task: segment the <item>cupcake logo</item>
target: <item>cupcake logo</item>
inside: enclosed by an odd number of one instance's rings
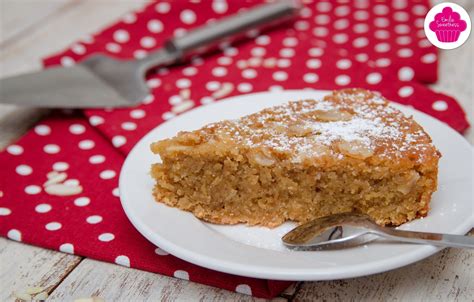
[[[469,36],[471,28],[471,24],[469,16],[465,10],[459,5],[452,3],[442,3],[433,7],[428,13],[425,19],[425,33],[428,39],[431,43],[439,48],[446,49],[453,49],[459,47],[466,41]]]
[[[465,31],[467,27],[466,21],[462,20],[459,13],[455,12],[452,8],[448,6],[443,8],[442,12],[435,15],[435,19],[429,24],[429,28],[436,33],[438,41],[446,43],[454,42],[458,41],[461,32]]]

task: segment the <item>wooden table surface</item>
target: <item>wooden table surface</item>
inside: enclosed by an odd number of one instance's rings
[[[108,301],[184,301],[194,300],[215,301],[260,301],[255,298],[195,283],[97,261],[82,257],[43,249],[0,238],[0,301],[13,301],[13,291],[24,291],[27,287],[38,286],[46,288],[51,301],[72,301],[77,298],[99,296]],[[108,1],[80,0],[28,1],[0,0],[0,77],[41,68],[41,58],[62,49],[74,41],[105,26],[128,11],[140,7],[146,1]],[[388,272],[365,277],[336,281],[300,282],[274,300],[320,301],[472,301],[474,294],[474,251],[446,249],[441,252],[415,264]],[[440,52],[440,80],[431,88],[452,95],[462,104],[471,123],[473,122],[473,40],[472,36],[466,44],[455,50]],[[38,119],[47,114],[46,110],[22,109],[11,106],[0,105],[0,150],[30,128]],[[474,13],[474,1],[458,1],[469,11],[472,21]],[[474,143],[474,133],[468,130],[466,137],[470,143]]]

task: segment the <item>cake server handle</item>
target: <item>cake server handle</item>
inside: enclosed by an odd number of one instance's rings
[[[448,234],[411,231],[397,230],[395,229],[378,227],[375,233],[384,238],[387,239],[405,242],[417,243],[434,245],[443,247],[466,248],[474,249],[474,237],[470,236]]]
[[[280,22],[294,16],[300,6],[297,1],[289,1],[287,0],[269,4],[261,5],[229,17],[224,18],[220,21],[202,26],[186,34],[181,37],[177,37],[169,41],[180,53],[185,54],[190,51],[197,50],[202,47],[207,47],[219,42],[223,39],[234,38],[252,29],[260,29],[264,25],[268,26],[276,22]]]
[[[259,5],[255,7],[230,16],[226,17],[191,30],[182,36],[173,38],[165,42],[163,49],[151,53],[146,57],[140,60],[141,65],[146,69],[165,63],[182,60],[192,55],[206,52],[213,48],[221,42],[228,41],[235,41],[251,30],[260,30],[292,18],[297,15],[298,11],[302,6],[298,0],[282,0],[274,3]]]

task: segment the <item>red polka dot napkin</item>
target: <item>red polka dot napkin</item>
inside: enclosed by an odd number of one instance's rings
[[[278,89],[337,89],[347,87],[362,87],[379,91],[391,100],[412,106],[442,120],[460,132],[468,127],[463,111],[453,98],[429,90],[421,84],[437,81],[437,50],[426,38],[423,29],[423,21],[428,9],[427,1],[394,1],[390,4],[364,0],[360,1],[308,1],[299,18],[291,24],[266,33],[249,32],[249,41],[236,45],[222,44],[222,53],[201,57],[195,57],[191,63],[171,68],[159,68],[147,79],[152,93],[141,106],[129,109],[86,110],[91,123],[109,138],[116,147],[126,154],[142,136],[158,124],[194,107],[211,103],[223,97],[239,94]],[[79,42],[60,54],[45,60],[46,65],[60,64],[68,66],[94,52],[105,52],[121,58],[139,58],[162,46],[165,39],[173,35],[179,35],[196,26],[245,9],[255,3],[236,1],[204,1],[200,3],[177,2],[152,4],[142,11],[124,16],[122,21],[96,35]]]
[[[197,282],[256,296],[270,298],[281,292],[289,283],[234,276],[204,269],[177,259],[144,239],[127,220],[120,205],[117,178],[125,155],[144,134],[161,123],[197,106],[202,106],[232,95],[270,90],[291,89],[337,89],[347,87],[361,87],[378,91],[391,100],[414,107],[435,117],[461,132],[468,127],[463,110],[453,98],[430,90],[422,84],[437,81],[437,51],[424,36],[423,23],[428,7],[427,1],[394,1],[390,3],[375,1],[340,1],[305,1],[305,7],[295,21],[267,32],[249,32],[247,40],[236,45],[221,44],[221,52],[192,59],[191,63],[167,68],[158,68],[149,75],[147,82],[152,92],[138,107],[124,109],[111,109],[58,113],[44,120],[17,142],[9,146],[0,155],[0,234],[14,240]],[[45,60],[45,66],[60,64],[67,67],[93,53],[100,52],[123,58],[139,58],[161,46],[167,37],[182,34],[194,27],[255,5],[257,1],[177,1],[153,3],[139,11],[125,15],[122,20],[99,33],[79,41],[63,52]]]

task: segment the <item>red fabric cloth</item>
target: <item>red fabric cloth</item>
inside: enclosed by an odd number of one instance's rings
[[[216,101],[211,95],[225,83],[231,83],[234,89],[228,96],[272,89],[337,89],[345,87],[361,87],[379,91],[390,100],[412,106],[437,118],[461,132],[468,127],[464,112],[453,98],[430,90],[422,84],[437,81],[437,51],[424,37],[423,21],[428,8],[427,1],[396,1],[392,3],[335,1],[305,1],[306,5],[296,21],[265,33],[255,33],[247,40],[235,46],[222,45],[223,52],[196,58],[189,64],[168,68],[160,68],[150,74],[147,81],[153,92],[140,106],[127,109],[86,110],[82,113],[58,113],[45,119],[31,131],[0,154],[0,235],[31,244],[93,258],[266,298],[275,296],[291,283],[240,277],[208,270],[182,261],[155,247],[141,236],[126,219],[118,199],[117,179],[124,157],[143,135],[162,122],[175,116],[176,107],[183,103],[179,90],[189,89],[193,107]],[[258,2],[222,1],[197,3],[181,1],[153,3],[138,12],[126,14],[121,21],[96,34],[76,43],[66,50],[45,60],[45,66],[59,64],[68,66],[93,53],[102,52],[123,58],[139,57],[161,46],[165,38],[254,5]],[[48,195],[42,186],[51,170],[63,171],[68,174],[68,183],[83,186],[83,192],[77,196],[61,197]],[[254,66],[243,68],[244,60]]]

